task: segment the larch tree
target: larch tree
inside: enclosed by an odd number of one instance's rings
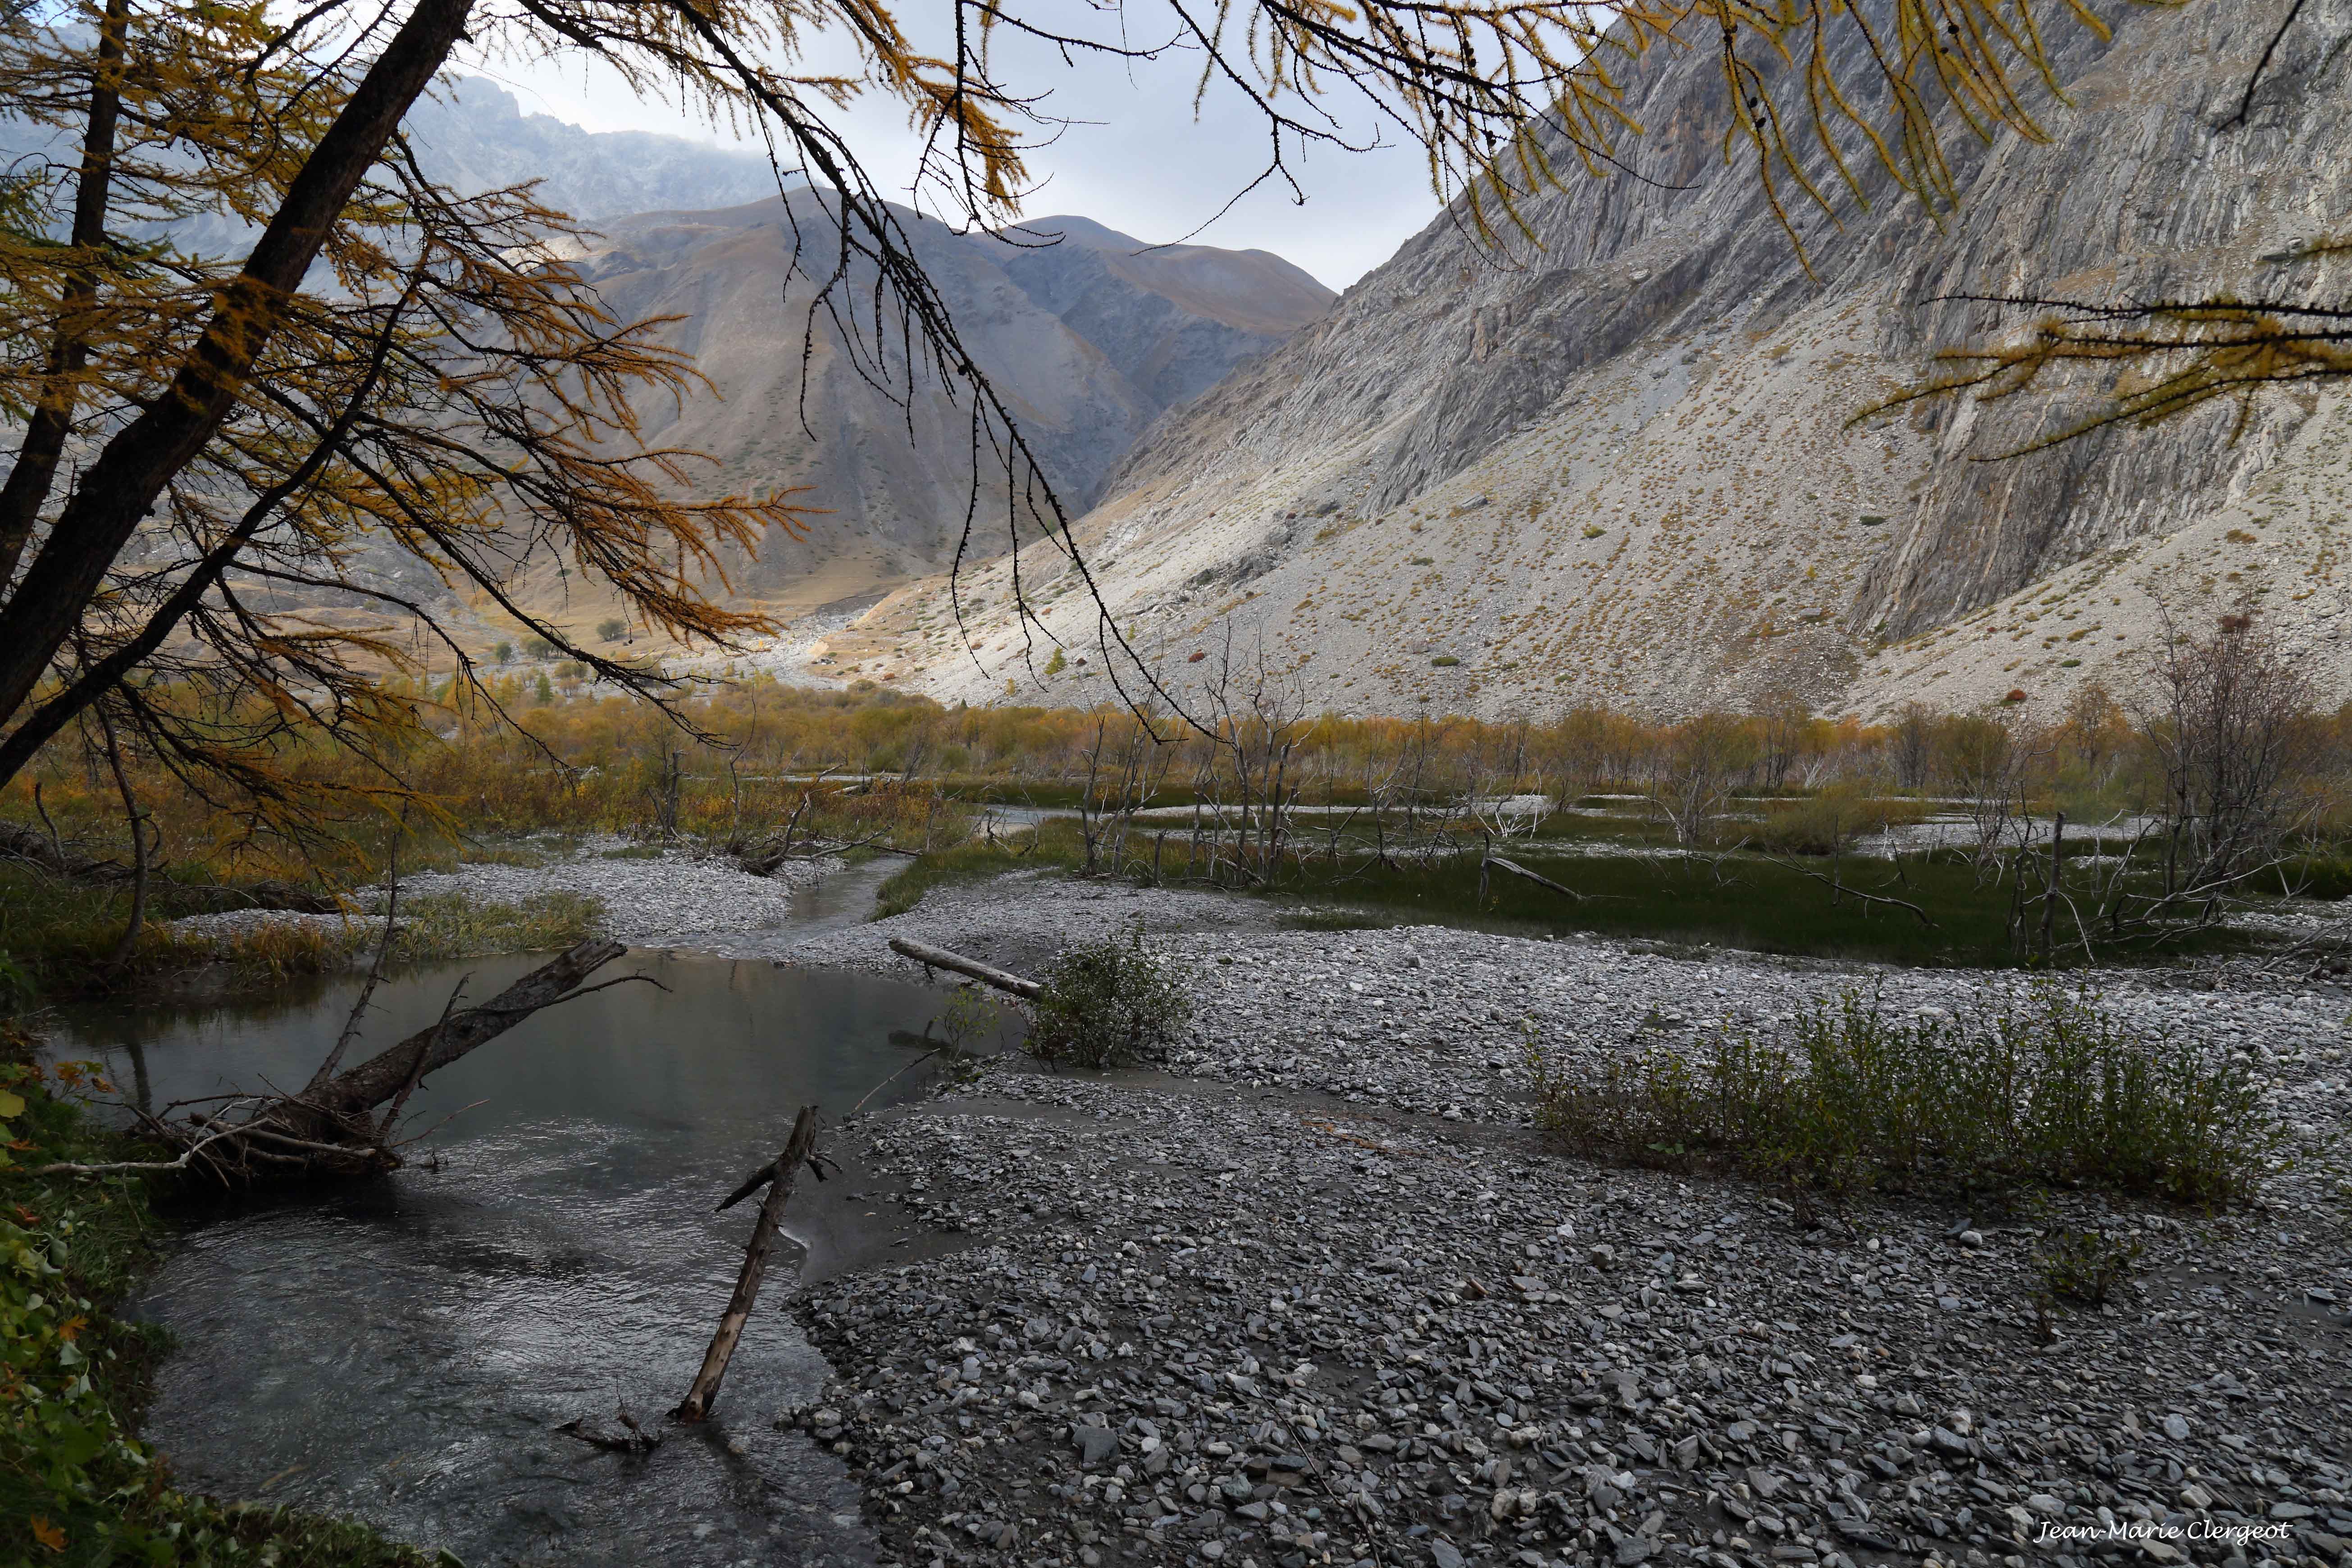
[[[1044,536],[1076,560],[1068,523],[1011,409],[981,373],[842,124],[853,100],[878,96],[904,109],[923,147],[909,194],[920,208],[968,226],[1016,222],[1035,144],[1055,130],[1035,83],[1004,79],[994,44],[1012,36],[1239,93],[1266,128],[1265,181],[1283,183],[1303,148],[1361,146],[1369,123],[1414,139],[1438,194],[1483,231],[1509,227],[1519,191],[1579,172],[1611,176],[1640,127],[1625,107],[1628,75],[1657,49],[1713,50],[1726,79],[1725,155],[1751,162],[1780,210],[1860,195],[1859,166],[1873,162],[1918,201],[1955,201],[1948,138],[2035,129],[2030,100],[2054,90],[2043,29],[2100,23],[2067,0],[1129,0],[1066,14],[1006,0],[939,0],[918,16],[867,0],[328,0],[291,10],[248,0],[37,0],[11,8],[0,43],[0,114],[49,139],[0,178],[0,406],[16,428],[0,493],[0,785],[68,726],[102,720],[257,822],[295,822],[302,802],[283,758],[306,735],[383,754],[420,724],[411,637],[439,639],[478,695],[473,663],[423,597],[368,564],[368,552],[399,551],[448,588],[474,592],[603,679],[659,698],[662,676],[584,643],[514,596],[520,563],[549,551],[668,638],[728,646],[769,627],[715,592],[730,558],[797,525],[791,497],[704,493],[705,458],[644,442],[635,406],[695,384],[691,361],[658,343],[656,321],[617,320],[564,258],[572,224],[522,188],[460,195],[425,177],[401,123],[455,59],[589,59],[765,142],[782,187],[803,179],[829,221],[801,232],[793,259],[863,374],[899,395],[933,377],[969,409],[972,453],[1002,483],[975,487],[961,551]],[[855,71],[812,75],[799,64],[821,32],[853,42]],[[247,237],[221,255],[181,240],[191,218]],[[1868,61],[1862,79],[1839,79],[1832,56]],[[373,612],[329,616],[315,606],[336,599]]]

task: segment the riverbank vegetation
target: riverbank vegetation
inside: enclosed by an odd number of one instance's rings
[[[2249,1065],[2149,1035],[2105,1013],[2096,1001],[2044,982],[1958,1013],[1895,1014],[1877,997],[1852,991],[1801,1013],[1785,1031],[1768,1037],[1727,1031],[1691,1047],[1665,1045],[1612,1060],[1598,1075],[1556,1068],[1538,1042],[1528,1046],[1539,1126],[1573,1151],[1675,1169],[1728,1169],[1834,1204],[1883,1186],[1975,1191],[2028,1184],[2094,1188],[2193,1205],[2223,1205],[2250,1197],[2282,1152],[2285,1136]]]
[[[2296,895],[2333,900],[2352,889],[2352,710],[2316,711],[2288,659],[2250,623],[2237,617],[2168,648],[2142,690],[2119,698],[2093,685],[2046,722],[2003,705],[1968,714],[1906,708],[1877,725],[1811,715],[1786,696],[1665,724],[1590,706],[1539,721],[1307,714],[1270,679],[1202,730],[1147,710],[944,706],[870,685],[826,692],[754,679],[701,689],[668,715],[631,696],[542,685],[527,670],[500,678],[485,698],[451,680],[405,689],[425,720],[388,754],[289,744],[278,771],[304,809],[292,818],[220,809],[136,742],[53,744],[0,795],[17,843],[83,867],[73,878],[17,857],[0,876],[0,948],[54,991],[167,971],[206,958],[154,922],[221,907],[285,907],[289,885],[341,893],[400,867],[687,850],[727,855],[762,875],[794,858],[883,852],[910,862],[882,891],[882,912],[897,912],[939,882],[1026,868],[1241,890],[1376,918],[1480,921],[1916,962],[2056,963],[2242,944],[2231,916]],[[215,956],[264,977],[345,961],[331,939],[257,926]],[[2342,963],[2352,948],[2324,931],[2305,942],[2314,965]],[[147,934],[115,952],[143,899]]]
[[[96,1163],[141,1156],[142,1150],[92,1123],[75,1100],[76,1090],[97,1088],[80,1069],[37,1067],[30,1039],[16,1023],[0,1017],[0,1563],[74,1565],[189,1564],[193,1568],[425,1568],[436,1560],[358,1525],[260,1505],[226,1506],[175,1489],[164,1462],[136,1436],[153,1363],[166,1347],[160,1331],[115,1315],[170,1230],[154,1188],[135,1175],[96,1179],[40,1174],[52,1163]]]

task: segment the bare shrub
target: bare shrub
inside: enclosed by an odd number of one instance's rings
[[[2246,614],[2224,615],[2203,637],[2186,637],[2169,624],[2150,667],[2152,696],[2139,714],[2140,726],[2162,779],[2165,849],[2163,907],[2179,900],[2213,899],[2278,859],[2295,822],[2294,780],[2305,763],[2311,738],[2304,717],[2311,704],[2311,683],[2282,647],[2274,631]]]

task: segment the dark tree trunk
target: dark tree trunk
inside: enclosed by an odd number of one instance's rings
[[[284,299],[299,286],[332,226],[410,108],[446,60],[463,30],[472,0],[420,0],[304,163],[238,278],[222,290],[221,305],[168,387],[101,449],[83,471],[42,548],[0,614],[0,722],[17,715],[82,617],[110,567],[165,489],[217,433],[280,323]]]

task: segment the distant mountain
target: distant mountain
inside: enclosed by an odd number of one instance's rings
[[[808,254],[828,255],[834,232],[823,202],[801,192],[788,213],[778,197],[724,210],[646,213],[607,220],[578,265],[614,310],[628,317],[677,316],[665,339],[691,353],[716,391],[644,411],[649,441],[699,448],[719,459],[709,484],[745,489],[801,487],[817,516],[808,542],[778,541],[732,577],[736,595],[788,612],[873,592],[944,566],[953,559],[971,483],[968,414],[933,381],[919,377],[911,409],[860,375],[822,313],[803,378],[801,335],[809,318],[810,283],[789,273],[793,233]],[[1271,255],[1191,246],[1155,249],[1082,218],[1043,218],[1009,236],[967,234],[899,208],[913,249],[939,288],[965,345],[1013,408],[1056,489],[1074,512],[1088,505],[1141,434],[1166,410],[1199,395],[1327,310],[1333,296],[1306,273]],[[984,507],[975,550],[992,554],[1003,537]]]
[[[1303,270],[1264,250],[1234,251],[1191,245],[1152,247],[1083,217],[1062,216],[1033,220],[1005,233],[990,250],[999,268],[1035,302],[1100,349],[1160,410],[1190,401],[1221,380],[1240,359],[1263,353],[1328,310],[1335,296]]]
[[[967,416],[934,382],[920,379],[909,410],[860,377],[822,317],[802,384],[809,283],[791,274],[786,214],[774,172],[757,155],[670,136],[590,131],[521,109],[512,92],[488,80],[463,78],[441,82],[405,121],[426,174],[463,194],[538,181],[541,200],[594,226],[578,265],[624,317],[677,316],[664,336],[692,353],[713,390],[644,411],[648,440],[703,449],[719,461],[709,483],[745,489],[803,487],[818,516],[810,541],[778,540],[733,577],[733,592],[789,613],[877,592],[952,561],[971,483]],[[1302,270],[1268,253],[1180,245],[1156,248],[1079,216],[1045,217],[1003,235],[963,234],[901,209],[899,216],[978,363],[1006,395],[1066,506],[1081,511],[1152,422],[1323,315],[1335,297]],[[551,563],[540,565],[537,604],[591,619],[610,610]],[[192,251],[235,257],[252,237],[227,222],[198,219],[175,226],[177,242]],[[824,206],[797,182],[787,182],[803,244],[822,256],[833,232]],[[57,142],[0,123],[0,153],[62,157]],[[415,565],[386,551],[378,566],[415,590]],[[992,552],[1002,535],[977,540],[982,553]]]
[[[498,189],[536,178],[541,202],[582,219],[595,219],[651,210],[729,207],[778,194],[778,178],[764,157],[675,136],[635,132],[593,132],[543,113],[524,113],[513,93],[482,78],[462,78],[443,83],[413,108],[404,125],[417,143],[426,174],[462,193]]]
[[[511,92],[482,78],[446,78],[415,105],[404,122],[425,174],[464,195],[538,181],[541,202],[581,219],[595,219],[657,207],[730,206],[776,195],[779,180],[765,160],[756,154],[674,136],[632,132],[597,133],[545,114],[524,114]],[[178,245],[194,254],[233,256],[250,246],[254,232],[218,216],[198,216],[173,226]],[[32,156],[67,163],[77,156],[71,137],[0,119],[0,165]]]

